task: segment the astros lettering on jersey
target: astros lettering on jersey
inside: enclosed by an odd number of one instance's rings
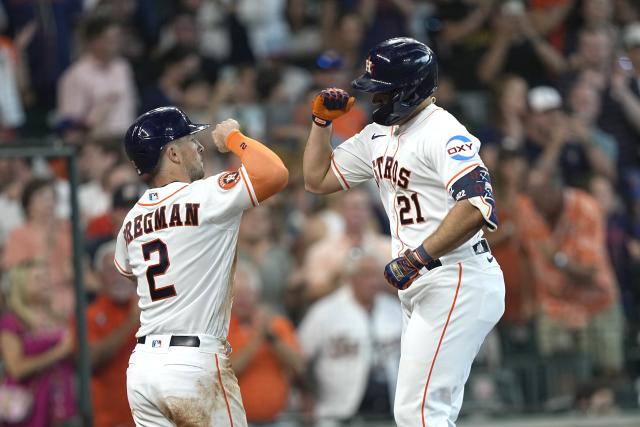
[[[432,103],[418,114],[406,130],[395,126],[389,127],[371,123],[358,134],[341,144],[334,150],[331,166],[344,190],[371,178],[375,179],[386,212],[390,220],[393,257],[400,256],[407,248],[412,249],[422,244],[423,240],[434,232],[456,202],[457,197],[451,197],[451,190],[456,181],[477,167],[484,165],[479,155],[480,141],[472,135],[450,113]],[[481,238],[481,230],[472,239],[444,257],[455,257]],[[495,227],[493,207],[489,204],[480,209],[490,227]]]

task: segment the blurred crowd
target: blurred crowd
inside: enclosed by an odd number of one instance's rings
[[[80,176],[79,199],[84,245],[84,285],[90,303],[86,315],[91,356],[93,413],[96,426],[132,426],[126,398],[125,372],[138,320],[135,290],[113,267],[114,238],[125,215],[144,189],[121,149],[122,134],[139,113],[164,105],[179,105],[194,122],[213,123],[236,117],[246,134],[267,144],[283,158],[290,171],[290,183],[284,193],[245,213],[240,230],[234,301],[229,337],[248,420],[257,425],[298,425],[296,420],[338,426],[357,418],[391,420],[402,318],[396,296],[383,282],[382,269],[391,252],[388,225],[374,187],[366,186],[323,198],[306,193],[301,176],[301,155],[310,125],[310,100],[320,88],[335,86],[349,90],[349,81],[361,73],[368,48],[387,38],[409,34],[434,48],[441,68],[436,103],[456,115],[482,142],[482,157],[492,173],[501,227],[486,237],[506,276],[506,313],[482,349],[471,375],[462,416],[542,412],[609,413],[638,406],[640,393],[640,3],[631,0],[4,0],[0,2],[0,145],[76,146]],[[0,425],[71,426],[78,425],[73,277],[68,172],[64,158],[0,158],[0,363]],[[369,121],[369,98],[360,98],[349,114],[334,122],[334,146],[355,134]],[[218,154],[208,140],[205,170],[211,175],[236,165],[234,157]]]

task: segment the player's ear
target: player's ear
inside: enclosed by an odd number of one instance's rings
[[[176,144],[171,143],[166,146],[165,150],[165,154],[168,160],[172,162],[177,164],[181,163],[182,160],[180,152],[178,148],[177,144]]]

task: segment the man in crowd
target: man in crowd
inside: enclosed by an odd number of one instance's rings
[[[231,362],[239,382],[242,398],[248,421],[263,425],[277,421],[279,417],[286,408],[291,380],[300,378],[304,371],[304,363],[293,325],[286,317],[273,314],[269,308],[260,304],[260,291],[262,286],[258,272],[249,263],[239,262],[236,269],[234,284],[234,297],[228,339],[232,347]]]
[[[530,176],[530,191],[532,203],[523,206],[519,213],[522,218],[520,232],[531,262],[539,305],[536,323],[538,348],[544,356],[548,356],[577,349],[581,353],[590,355],[596,367],[609,376],[619,373],[623,365],[623,326],[616,282],[606,252],[603,216],[594,198],[583,191],[564,186],[556,172],[550,178],[535,169]]]
[[[312,382],[315,386],[315,419],[339,422],[349,420],[357,416],[391,420],[400,353],[401,310],[396,298],[383,291],[384,283],[380,272],[384,264],[378,253],[356,249],[346,258],[345,285],[315,303],[304,318],[299,329],[299,336],[305,356],[312,365]]]
[[[127,427],[134,426],[126,394],[126,374],[130,353],[135,344],[135,333],[139,325],[139,312],[134,288],[128,279],[120,275],[113,263],[115,248],[115,240],[103,244],[97,251],[95,259],[95,267],[100,277],[101,291],[96,301],[87,308],[87,325],[92,372],[91,388],[94,416],[94,426],[99,427]]]
[[[307,293],[311,300],[315,300],[335,290],[340,273],[343,267],[343,261],[352,249],[370,248],[382,257],[387,256],[390,250],[391,242],[389,238],[376,231],[371,229],[372,212],[371,199],[366,189],[356,188],[342,195],[342,202],[340,206],[340,213],[344,222],[344,232],[339,237],[329,236],[310,247],[304,263],[305,277],[307,281]]]

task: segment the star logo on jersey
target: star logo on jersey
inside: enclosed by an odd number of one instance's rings
[[[228,190],[234,187],[240,180],[240,173],[238,170],[233,172],[228,172],[224,173],[219,177],[218,182],[219,186],[224,190]]]
[[[372,75],[373,73],[374,65],[370,58],[367,58],[365,62],[365,69],[367,74]]]
[[[473,158],[476,154],[476,150],[474,149],[473,142],[467,137],[463,135],[457,135],[452,137],[447,141],[446,146],[447,153],[452,159],[462,161],[469,160]]]

